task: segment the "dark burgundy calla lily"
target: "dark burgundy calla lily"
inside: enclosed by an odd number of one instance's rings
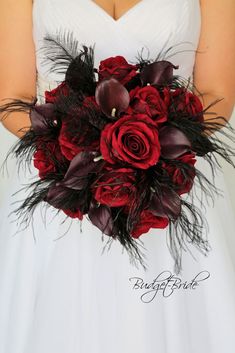
[[[81,199],[78,195],[74,195],[74,190],[65,187],[58,182],[51,186],[48,191],[46,197],[45,195],[44,201],[48,202],[50,205],[60,210],[65,210],[69,211],[74,212],[70,210],[78,210],[76,211],[83,209],[85,206],[84,199]]]
[[[54,207],[60,209],[63,207],[62,200],[66,200],[69,196],[71,194],[71,190],[62,186],[58,183],[52,186],[51,186],[44,200]]]
[[[164,61],[157,61],[145,66],[141,71],[140,74],[140,79],[143,86],[147,85],[149,83],[152,85],[163,85],[168,83],[172,81],[173,77],[173,69],[178,69],[179,66],[174,66],[171,62],[163,60]]]
[[[181,200],[179,195],[172,189],[166,186],[162,185],[161,188],[159,195],[157,192],[152,192],[149,207],[149,209],[154,215],[162,217],[167,217],[170,219],[176,220],[180,214],[181,212]]]
[[[51,103],[45,103],[47,104],[35,105],[34,107],[30,112],[30,117],[32,125],[34,132],[39,134],[43,133],[47,131],[49,126],[48,123],[51,119],[52,123],[55,119],[54,110],[54,105]]]
[[[77,154],[72,160],[63,180],[59,184],[72,189],[77,190],[81,190],[86,187],[88,182],[87,178],[89,173],[98,172],[99,168],[101,168],[104,161],[102,160],[95,162],[94,158],[100,154],[97,152],[84,151]]]
[[[114,226],[110,207],[101,204],[99,205],[94,201],[92,201],[90,205],[90,210],[89,208],[88,216],[91,222],[97,227],[105,234],[111,236],[113,235],[113,232]]]
[[[179,129],[172,126],[164,126],[159,129],[159,139],[161,147],[161,155],[163,158],[172,159],[178,158],[178,157],[191,150],[191,143],[190,141],[184,133]]]
[[[101,81],[97,86],[95,93],[95,98],[97,103],[100,107],[104,114],[110,118],[114,118],[118,116],[121,112],[125,112],[129,105],[130,99],[129,93],[127,89],[117,80],[112,77]]]

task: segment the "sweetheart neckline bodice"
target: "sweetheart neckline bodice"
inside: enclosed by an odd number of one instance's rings
[[[136,57],[141,54],[144,58],[155,59],[161,53],[167,52],[166,57],[174,64],[179,66],[177,74],[187,79],[192,77],[196,51],[200,33],[201,17],[199,0],[160,0],[141,0],[125,13],[116,21],[92,0],[34,0],[33,7],[33,33],[36,50],[36,60],[38,80],[38,87],[39,95],[46,88],[52,88],[59,82],[63,81],[64,75],[53,72],[50,68],[51,62],[45,62],[45,57],[41,49],[45,44],[43,39],[46,34],[52,36],[59,33],[63,35],[69,32],[82,44],[94,46],[95,66],[97,67],[100,61],[111,56],[122,55],[131,63],[136,62]]]

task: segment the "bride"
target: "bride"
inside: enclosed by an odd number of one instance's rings
[[[166,245],[166,231],[154,228],[141,236],[146,251],[148,268],[146,272],[130,264],[129,259],[119,243],[114,242],[108,252],[101,253],[103,246],[102,233],[86,219],[80,223],[74,220],[65,224],[62,217],[49,208],[45,216],[38,207],[34,214],[33,225],[18,233],[18,225],[8,216],[14,209],[13,203],[26,195],[12,195],[33,177],[31,173],[19,175],[13,165],[6,195],[2,201],[0,214],[0,353],[131,353],[153,353],[157,351],[161,353],[233,353],[235,344],[234,332],[235,328],[235,245],[234,234],[235,224],[223,173],[216,175],[215,184],[224,192],[224,196],[216,199],[214,205],[206,205],[206,217],[209,227],[208,238],[212,249],[206,258],[194,249],[190,253],[183,253],[183,270],[180,276],[173,273],[172,260]],[[230,120],[235,101],[235,74],[234,70],[235,54],[235,2],[231,0],[222,1],[218,0],[65,0],[1,0],[0,8],[0,105],[10,98],[19,98],[31,101],[34,96],[42,103],[44,91],[55,88],[63,79],[63,75],[50,71],[50,63],[45,63],[41,49],[45,34],[53,34],[60,30],[70,30],[81,44],[91,45],[95,43],[95,67],[104,58],[121,54],[131,62],[142,48],[154,59],[165,45],[173,48],[170,58],[172,63],[179,66],[178,74],[186,79],[191,78],[195,86],[203,96],[202,103],[206,108],[213,100],[223,98],[208,111]],[[29,116],[24,112],[12,113],[2,120],[5,132],[21,138],[30,126]],[[210,168],[200,157],[198,163],[200,169],[209,176]]]

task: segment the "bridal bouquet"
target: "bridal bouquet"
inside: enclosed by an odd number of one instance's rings
[[[193,190],[193,186],[196,182],[203,192],[212,197],[217,188],[196,167],[197,157],[204,157],[214,170],[218,163],[215,155],[219,153],[230,165],[232,150],[213,133],[221,126],[213,118],[204,120],[205,110],[191,83],[173,73],[179,67],[166,60],[145,60],[140,57],[136,63],[129,63],[127,59],[121,55],[105,58],[100,62],[98,68],[94,68],[94,48],[83,45],[81,49],[69,55],[64,46],[51,38],[46,38],[50,46],[47,57],[53,64],[52,70],[64,70],[64,79],[57,87],[50,91],[45,91],[44,104],[37,104],[37,98],[31,104],[21,100],[15,100],[1,107],[2,112],[9,113],[15,109],[29,111],[32,125],[29,131],[18,141],[13,150],[19,162],[32,163],[38,170],[39,178],[30,184],[31,191],[15,212],[27,223],[36,206],[43,202],[57,209],[69,217],[81,220],[86,214],[90,221],[104,234],[114,239],[118,239],[131,255],[143,264],[143,259],[137,243],[138,238],[153,228],[169,228],[170,250],[175,260],[175,270],[179,271],[181,264],[181,250],[189,243],[196,245],[202,252],[208,252],[209,246],[207,240],[203,238],[204,221],[201,209],[184,197]],[[231,125],[227,124],[226,128],[232,131]]]

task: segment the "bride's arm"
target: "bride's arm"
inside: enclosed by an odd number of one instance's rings
[[[235,0],[229,0],[223,1],[219,0],[200,0],[201,6],[202,24],[198,50],[199,51],[196,55],[194,70],[194,83],[197,89],[204,95],[203,100],[204,109],[213,101],[218,98],[225,98],[207,111],[209,112],[215,112],[217,115],[204,115],[205,120],[218,115],[222,116],[228,121],[231,117],[235,101]],[[217,122],[222,122],[219,118]]]
[[[18,98],[30,101],[36,96],[36,75],[35,50],[32,33],[32,0],[0,0],[0,105],[7,103],[6,98]],[[23,135],[19,130],[25,127],[30,127],[30,122],[29,115],[23,112],[21,113],[10,113],[7,118],[0,116],[3,124],[7,129],[19,137]]]

